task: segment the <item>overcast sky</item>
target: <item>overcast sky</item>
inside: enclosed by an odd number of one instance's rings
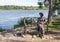
[[[1,0],[0,3],[0,5],[13,5],[24,6],[38,6],[37,2],[39,1],[37,0]],[[43,3],[43,0],[39,0],[42,1]]]

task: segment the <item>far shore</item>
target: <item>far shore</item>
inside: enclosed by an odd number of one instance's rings
[[[48,10],[48,8],[46,7],[39,8],[38,6],[12,6],[6,5],[8,6],[0,6],[0,10]]]

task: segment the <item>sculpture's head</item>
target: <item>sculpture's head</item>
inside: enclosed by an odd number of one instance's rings
[[[41,12],[39,13],[40,17],[43,17],[43,13]]]

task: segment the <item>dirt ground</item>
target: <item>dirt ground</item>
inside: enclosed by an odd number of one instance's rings
[[[23,36],[23,37],[11,35],[13,34],[9,33],[8,33],[4,35],[0,34],[0,42],[60,42],[60,36],[58,35],[50,35],[52,34],[45,35],[41,40],[41,38],[36,36],[35,34],[32,39],[32,36],[28,34],[24,35]]]

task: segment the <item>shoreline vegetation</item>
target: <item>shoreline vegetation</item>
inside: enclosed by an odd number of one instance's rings
[[[15,29],[19,27],[24,27],[24,24],[28,25],[31,24],[29,25],[37,23],[36,22],[34,19],[38,17],[29,18],[31,17],[26,17],[24,20],[24,18],[18,21],[19,22],[15,25],[14,26],[13,28]]]
[[[48,8],[46,7],[39,8],[38,6],[16,6],[10,5],[6,5],[4,6],[0,6],[0,10],[48,10]]]

